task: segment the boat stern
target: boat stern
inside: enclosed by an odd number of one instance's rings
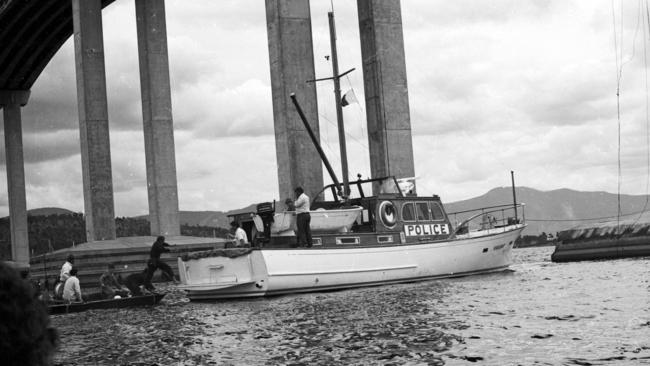
[[[218,249],[209,251],[192,253],[178,258],[178,267],[181,283],[178,287],[186,291],[188,298],[192,299],[213,299],[223,297],[234,297],[229,295],[249,293],[253,296],[262,296],[266,289],[264,264],[258,252],[247,248],[235,248],[231,249]]]

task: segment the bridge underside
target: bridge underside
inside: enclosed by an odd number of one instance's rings
[[[73,23],[72,2],[68,0],[42,0],[36,1],[14,0],[0,0],[0,55],[0,90],[29,90],[48,63],[64,43],[73,33]],[[110,4],[115,0],[101,0],[102,9]]]

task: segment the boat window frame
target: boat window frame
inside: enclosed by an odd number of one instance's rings
[[[416,201],[415,204],[416,212],[415,210],[415,215],[418,222],[423,221],[433,221],[432,218],[431,210],[429,204],[429,202],[425,201]],[[425,208],[424,214],[426,214],[427,218],[420,219],[420,212],[421,214],[420,208],[423,203],[425,207]]]
[[[440,203],[436,201],[416,200],[411,201],[407,201],[403,203],[400,211],[401,217],[403,222],[446,222],[446,214]],[[419,219],[417,208],[419,204],[425,204],[427,208],[428,215],[428,219]],[[412,212],[413,216],[413,220],[407,220],[404,216],[404,211],[407,206],[413,207]],[[442,216],[438,218],[434,215],[434,211],[431,207],[435,204],[439,211]]]
[[[408,201],[403,203],[400,211],[400,215],[402,219],[403,222],[417,222],[417,218],[415,210],[415,201]],[[411,210],[413,219],[409,220],[406,219],[404,215],[405,209],[408,205],[409,206],[413,207],[412,212]]]
[[[430,203],[429,208],[431,216],[431,221],[447,221],[447,216],[445,211],[440,202],[436,201],[431,201],[427,203]],[[436,206],[439,210],[441,217],[437,219],[435,214],[434,216],[434,211],[431,207],[433,206],[431,205],[436,205]]]

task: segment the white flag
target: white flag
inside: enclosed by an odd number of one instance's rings
[[[346,106],[352,103],[358,103],[358,101],[352,88],[349,91],[344,94],[342,98],[341,103],[342,106]]]

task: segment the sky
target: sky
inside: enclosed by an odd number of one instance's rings
[[[496,187],[510,186],[510,171],[514,171],[516,184],[544,191],[562,188],[630,194],[648,194],[649,167],[648,98],[648,41],[647,0],[532,0],[528,1],[506,0],[402,0],[401,4],[415,166],[418,194],[439,194],[446,203],[479,196]],[[278,187],[264,1],[258,0],[166,0],[167,26],[179,203],[181,210],[233,210],[253,203],[278,199]],[[73,44],[71,37],[50,62],[32,88],[29,102],[22,112],[27,208],[58,207],[83,212],[83,196]],[[113,180],[116,216],[142,215],[148,211],[134,0],[117,0],[103,11],[104,35]],[[353,89],[359,101],[344,108],[350,176],[370,176],[358,20],[355,0],[311,0],[312,33],[317,78],[331,76],[330,51],[327,13],[334,5],[340,70],[356,69],[341,82],[343,92]],[[318,84],[319,116],[322,146],[340,177],[340,163],[332,82]],[[4,136],[0,142],[0,170],[6,175]],[[8,215],[7,194],[0,194],[0,216]],[[0,192],[7,192],[6,180],[0,178]]]

